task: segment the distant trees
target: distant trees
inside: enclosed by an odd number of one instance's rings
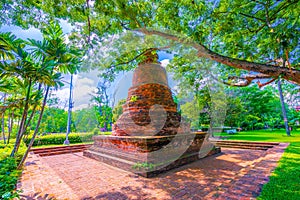
[[[224,124],[224,126],[236,127],[240,127],[244,129],[250,130],[268,128],[272,129],[277,128],[284,128],[283,118],[281,112],[281,106],[279,96],[276,87],[267,86],[260,90],[255,84],[250,86],[241,88],[231,87],[227,87],[224,92],[226,93],[226,114]],[[204,126],[208,126],[211,120],[209,115],[211,108],[204,105],[210,105],[210,99],[206,97],[206,102],[201,102],[204,98],[202,97],[198,102],[199,107],[195,101],[196,100],[184,103],[181,107],[182,111],[182,115],[190,119],[191,119],[193,128],[197,129],[204,125]],[[288,109],[288,117],[290,120],[290,126],[294,126],[299,123],[300,113],[295,111],[295,109],[291,106],[285,105]],[[196,110],[193,106],[197,106]]]
[[[79,110],[73,111],[73,120],[74,126],[77,132],[90,132],[94,130],[96,127],[99,131],[99,123],[97,119],[97,111],[95,106],[89,106],[91,107],[81,109]]]
[[[67,124],[67,111],[63,110],[65,109],[54,107],[46,107],[44,111],[42,121],[41,119],[39,130],[39,134],[54,133],[59,133],[66,132]],[[31,130],[34,130],[35,126],[36,127],[38,120],[38,116],[35,116],[31,124]]]
[[[278,97],[274,92],[272,86],[267,86],[263,89],[259,89],[256,84],[254,85],[243,88],[230,88],[228,98],[234,100],[233,102],[229,102],[229,108],[233,105],[241,107],[239,109],[228,109],[227,117],[226,121],[227,125],[233,125],[237,127],[242,127],[245,129],[261,129],[266,127],[279,126],[283,121],[280,114],[281,114],[280,101]],[[236,119],[234,123],[229,123],[231,116],[237,114],[238,114]],[[274,124],[274,117],[277,123]]]
[[[122,106],[126,103],[126,99],[121,99],[113,109],[112,112],[113,116],[112,117],[112,122],[115,123],[123,112],[123,110]]]
[[[110,85],[110,83],[107,79],[103,79],[103,81],[99,82],[97,86],[97,90],[92,96],[91,100],[94,104],[93,108],[95,109],[95,116],[98,122],[98,127],[99,127],[101,131],[106,131],[111,130],[112,118],[113,114],[112,113],[112,108],[109,106],[110,102],[108,94],[108,91],[107,91]]]

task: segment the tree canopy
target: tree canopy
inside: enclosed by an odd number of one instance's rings
[[[183,0],[137,1],[126,0],[104,1],[82,0],[74,1],[60,0],[30,1],[26,0],[20,1],[9,0],[11,1],[2,2],[0,8],[4,14],[1,19],[2,24],[9,23],[24,27],[31,25],[42,27],[48,20],[53,18],[66,20],[73,25],[76,30],[73,35],[75,39],[91,46],[109,36],[129,31],[144,35],[155,35],[174,44],[183,44],[193,47],[196,51],[196,57],[217,61],[220,69],[227,69],[228,66],[233,68],[262,73],[262,77],[256,74],[256,78],[282,78],[300,84],[299,59],[299,27],[300,23],[298,11],[300,4],[298,0],[284,0],[280,1],[274,0],[261,1],[237,0],[217,0],[211,1],[197,0],[187,1]],[[133,48],[125,57],[133,58],[142,52]],[[244,70],[242,79],[248,78]],[[176,54],[176,50],[165,48]],[[163,48],[160,46],[152,46],[152,48]]]

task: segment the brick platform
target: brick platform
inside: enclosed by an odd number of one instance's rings
[[[126,170],[145,177],[152,177],[169,170],[195,161],[207,156],[220,153],[221,149],[206,141],[205,146],[211,147],[205,150],[202,146],[207,133],[203,132],[197,132],[199,133],[183,134],[179,134],[175,136],[98,136],[94,137],[94,145],[83,153],[83,155],[97,160],[121,169]],[[200,157],[200,152],[205,155],[201,156]]]
[[[23,189],[22,199],[57,199],[61,200],[66,199],[74,200],[81,199],[109,199],[113,200],[118,199],[166,199],[252,199],[258,196],[261,190],[263,184],[267,183],[270,175],[288,144],[282,143],[266,151],[254,150],[228,149],[224,148],[221,154],[205,158],[201,160],[178,168],[154,178],[147,179],[83,156],[82,153],[67,154],[44,157],[41,157],[31,154],[27,160],[25,169],[18,185],[18,189]]]

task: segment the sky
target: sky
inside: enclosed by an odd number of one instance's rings
[[[97,85],[99,80],[99,71],[95,70],[85,73],[81,72],[78,74],[74,75],[73,82],[73,94],[74,110],[76,110],[88,107],[92,103],[90,100],[92,95],[96,90]],[[116,81],[112,83],[108,93],[112,101],[116,105],[118,101],[122,99],[127,98],[127,92],[131,84],[133,72],[128,72],[124,73],[121,73],[117,76]],[[31,28],[24,30],[19,27],[15,26],[3,26],[0,28],[0,32],[11,32],[18,37],[24,39],[30,38],[31,39],[42,40],[42,36],[41,32],[37,29]],[[67,109],[65,102],[68,102],[70,87],[68,83],[70,82],[70,75],[66,75],[64,78],[65,85],[61,88],[54,92],[53,91],[53,95],[57,96],[60,100],[62,102],[61,107]],[[161,52],[159,54],[159,59],[164,67],[169,63],[169,60],[173,55]],[[62,27],[64,34],[71,32],[72,26],[65,21],[61,19],[60,23]],[[169,77],[170,88],[175,84]]]

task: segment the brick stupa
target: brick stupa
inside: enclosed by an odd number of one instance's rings
[[[216,148],[210,143],[206,142],[207,133],[203,132],[191,133],[188,123],[183,122],[180,115],[177,111],[177,106],[172,97],[172,93],[168,85],[166,70],[157,61],[157,55],[149,53],[146,60],[138,65],[134,72],[132,86],[129,90],[127,100],[123,107],[123,112],[113,127],[113,131],[111,136],[106,136],[102,135],[93,137],[94,143],[92,147],[84,152],[84,155],[100,161],[135,173],[147,177],[151,177],[168,170],[194,161],[206,156],[220,152],[220,148]]]
[[[166,70],[157,62],[157,55],[149,53],[147,56],[148,59],[139,65],[134,72],[132,83],[132,87],[129,89],[126,103],[123,106],[123,113],[117,121],[114,127],[112,135],[119,136],[156,136],[175,135],[178,133],[188,133],[190,129],[189,124],[182,122],[180,114],[177,111],[177,106],[173,99],[171,90],[169,89]]]

